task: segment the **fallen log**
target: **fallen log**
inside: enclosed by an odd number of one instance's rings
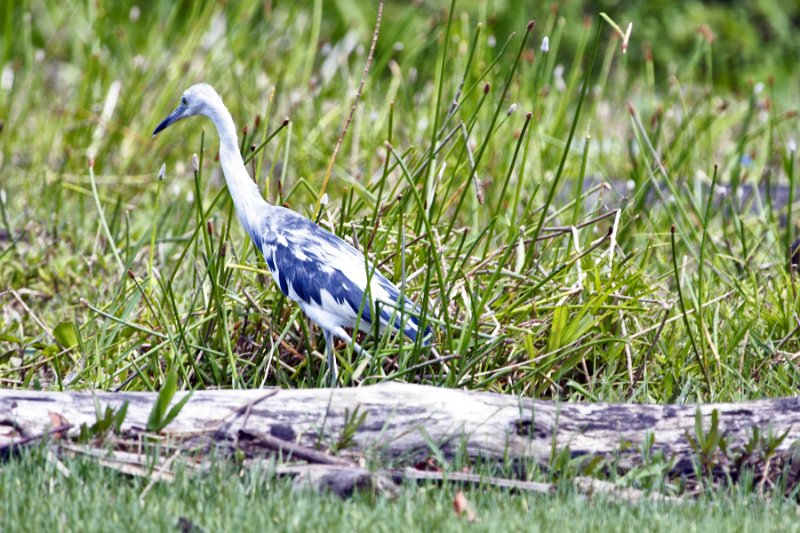
[[[718,404],[662,405],[560,403],[485,392],[476,392],[398,383],[387,383],[356,388],[289,390],[277,389],[196,391],[162,435],[181,440],[203,439],[223,446],[252,448],[254,435],[262,434],[312,450],[346,449],[353,455],[368,453],[393,464],[412,464],[432,456],[433,448],[449,460],[461,450],[471,457],[491,461],[532,461],[547,467],[554,449],[568,452],[572,457],[611,458],[617,468],[624,470],[640,465],[644,443],[649,441],[649,454],[663,452],[674,473],[691,473],[696,468],[701,440],[715,431],[725,452],[766,444],[771,434],[773,451],[786,453],[792,443],[800,439],[800,397]],[[90,426],[97,421],[97,406],[117,408],[128,401],[127,415],[121,427],[123,435],[143,434],[156,393],[58,392],[0,390],[0,447],[48,433],[55,421],[70,427],[67,436],[75,437],[81,425]],[[293,449],[270,443],[265,447],[291,454]],[[712,429],[712,412],[718,420]],[[698,433],[697,422],[704,428]]]

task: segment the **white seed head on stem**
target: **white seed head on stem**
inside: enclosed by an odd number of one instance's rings
[[[633,24],[630,22],[623,37],[622,44],[622,52],[624,55],[627,51],[628,46]]]

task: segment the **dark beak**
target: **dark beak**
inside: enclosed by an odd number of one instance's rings
[[[165,129],[172,124],[183,118],[186,110],[186,106],[181,105],[172,112],[172,113],[157,126],[153,132],[153,138],[160,132]]]

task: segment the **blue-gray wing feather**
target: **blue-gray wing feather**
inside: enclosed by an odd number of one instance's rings
[[[373,323],[373,303],[369,298],[377,299],[381,323],[385,326],[390,324],[394,314],[393,329],[403,329],[405,335],[416,341],[421,309],[407,298],[401,296],[399,290],[379,272],[366,262],[364,256],[340,238],[292,211],[275,207],[279,216],[273,217],[277,223],[268,224],[257,235],[251,235],[256,244],[263,252],[268,266],[283,293],[301,303],[322,305],[323,299],[322,291],[327,291],[341,308],[342,315],[361,316],[362,327]],[[404,309],[414,312],[405,316],[406,322],[404,327],[397,306],[402,300]],[[365,299],[368,279],[373,292],[383,292],[384,294],[371,294]],[[423,336],[427,343],[430,339],[431,328],[428,324]],[[384,298],[391,305],[380,305]]]

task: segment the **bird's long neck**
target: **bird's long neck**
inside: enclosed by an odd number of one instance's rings
[[[251,178],[246,168],[238,147],[238,138],[233,120],[229,112],[223,105],[213,109],[209,115],[217,129],[220,140],[220,146],[219,157],[229,192],[233,200],[238,215],[243,225],[252,238],[256,239],[255,234],[264,213],[264,208],[268,205],[261,195],[256,184]]]

